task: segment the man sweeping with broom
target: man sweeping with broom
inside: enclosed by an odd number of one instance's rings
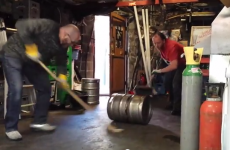
[[[40,60],[45,64],[49,63],[52,58],[56,56],[57,72],[62,88],[70,88],[66,80],[66,72],[67,50],[68,46],[72,46],[80,40],[80,30],[75,26],[70,24],[65,26],[60,27],[58,24],[51,20],[45,19],[25,19],[19,21],[16,23],[17,33],[11,36],[7,42],[3,47],[1,53],[3,70],[8,84],[7,109],[5,117],[5,122],[6,136],[11,140],[21,140],[22,136],[18,131],[18,122],[21,109],[22,87],[23,86],[22,79],[24,75],[27,77],[30,82],[35,87],[37,100],[35,106],[34,119],[29,128],[39,131],[54,131],[56,127],[51,125],[47,124],[47,118],[50,101],[51,86],[47,72],[37,63],[34,61]]]

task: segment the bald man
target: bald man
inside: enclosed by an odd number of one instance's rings
[[[45,19],[25,19],[19,21],[16,23],[17,33],[11,36],[0,52],[2,61],[3,68],[8,85],[9,89],[7,99],[7,112],[5,118],[5,132],[8,139],[16,141],[22,139],[21,135],[18,131],[18,125],[19,115],[21,110],[22,88],[23,84],[22,80],[24,75],[34,86],[36,91],[36,95],[37,99],[34,114],[34,119],[30,127],[31,128],[37,131],[54,131],[56,127],[49,124],[47,124],[47,119],[50,102],[51,87],[48,75],[46,71],[35,62],[30,59],[40,59],[44,63],[48,65],[53,57],[57,58],[56,59],[57,66],[57,73],[59,77],[63,82],[61,85],[63,88],[67,88],[68,86],[66,79],[66,73],[67,52],[68,46],[72,46],[80,40],[80,33],[78,28],[73,25],[69,25],[60,27],[60,25],[51,20]]]

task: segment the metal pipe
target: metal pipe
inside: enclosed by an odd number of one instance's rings
[[[7,31],[17,32],[17,29],[11,28],[6,28],[6,32]]]
[[[151,16],[150,14],[151,19],[150,22],[150,26],[153,26],[153,14],[152,16],[153,11],[154,7],[153,9],[154,5],[151,5],[150,12]]]
[[[6,81],[5,74],[3,71],[4,77],[4,119],[5,117],[5,116],[7,109],[6,105],[7,101],[8,87],[8,85]],[[0,39],[0,51],[1,49],[1,48],[6,41],[7,43],[7,39],[6,32],[7,31],[3,30],[1,31],[0,32],[0,36],[1,34]],[[0,28],[5,28],[5,24],[3,19],[0,18]]]
[[[143,26],[144,34],[143,34],[145,42],[145,55],[143,57],[147,58],[146,59],[147,70],[148,72],[146,75],[147,76],[149,76],[149,73],[148,67],[149,69],[148,64],[147,49],[148,46],[147,45],[148,41],[147,43],[147,35],[146,22],[145,11],[146,10],[142,9],[142,16]]]
[[[139,19],[137,12],[137,7],[136,6],[132,6],[134,7],[135,18],[137,26],[139,40],[142,53],[143,60],[145,72],[147,74],[148,73],[146,64],[146,60],[144,56],[145,56],[143,45],[143,42],[142,41],[140,28]],[[150,80],[148,76],[147,77],[146,75],[148,86],[150,82]]]
[[[149,72],[149,79],[151,76],[151,63],[150,59],[151,55],[150,57],[151,53],[150,55],[150,45],[149,30],[149,22],[148,9],[145,9],[146,15],[146,27],[147,31],[146,29],[147,36],[146,34],[147,44],[146,50],[147,52],[147,64]]]
[[[192,17],[197,16],[201,16],[199,17],[208,16],[213,16],[216,14],[212,12],[192,12],[192,14],[188,13],[179,14],[168,18],[165,20],[169,20],[174,19],[180,17],[184,17],[187,16],[185,17],[194,16]]]

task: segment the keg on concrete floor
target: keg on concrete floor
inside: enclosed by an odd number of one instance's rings
[[[88,78],[82,78],[81,81],[81,87],[82,91],[83,91],[87,92],[88,96],[88,98],[87,103],[90,104],[94,105],[95,104],[99,104],[99,95],[100,83],[100,79]]]
[[[152,110],[151,101],[149,97],[150,96],[143,96],[126,94],[122,94],[114,93],[110,98],[107,105],[107,113],[110,119],[115,121],[122,122],[132,123],[143,124],[145,125],[148,124],[152,117]]]

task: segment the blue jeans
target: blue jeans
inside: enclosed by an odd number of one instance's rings
[[[30,83],[33,84],[36,91],[36,97],[37,99],[35,107],[34,115],[34,119],[33,123],[37,124],[41,124],[46,123],[47,119],[49,106],[50,102],[51,85],[50,84],[48,75],[43,68],[42,68],[37,64],[33,62],[29,62],[25,63],[20,60],[21,59],[6,56],[2,56],[1,61],[2,59],[2,64],[4,73],[8,84],[7,109],[7,110],[5,118],[5,124],[6,132],[17,130],[18,126],[19,115],[21,110],[22,89],[23,83],[22,81],[23,75],[26,76]]]

